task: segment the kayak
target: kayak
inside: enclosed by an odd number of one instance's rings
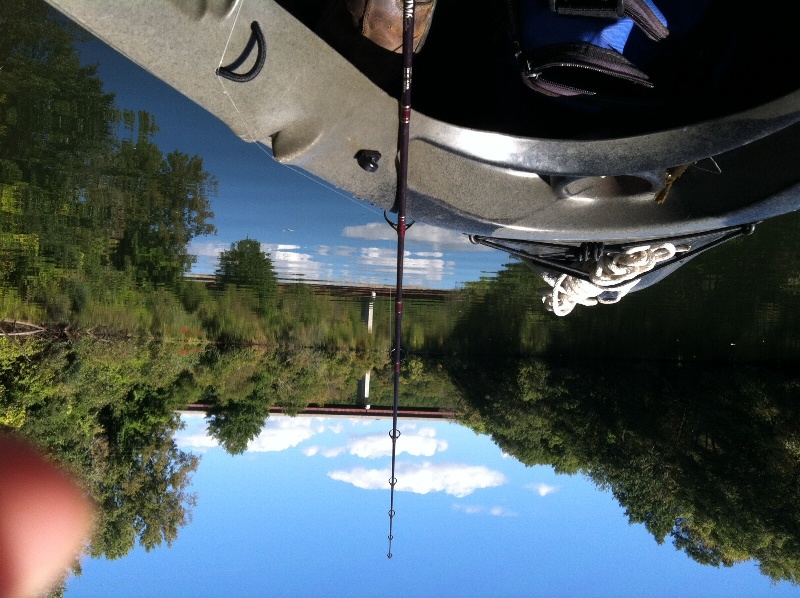
[[[502,45],[503,26],[493,27],[487,4],[468,0],[439,0],[429,38],[415,59],[415,96],[409,148],[408,209],[410,218],[477,235],[570,243],[628,241],[686,235],[756,222],[800,208],[800,123],[800,86],[785,77],[771,87],[769,73],[741,82],[740,90],[697,110],[655,110],[651,117],[619,120],[565,114],[562,109],[525,96]],[[56,9],[226,123],[242,139],[269,147],[276,161],[297,166],[362,200],[390,210],[396,197],[397,95],[375,72],[388,72],[398,64],[390,51],[372,52],[367,61],[328,30],[346,30],[347,22],[336,20],[336,3],[262,0],[47,0]],[[751,23],[748,33],[757,52],[762,39],[778,37],[769,27],[760,36]],[[231,64],[230,72],[251,78],[235,80],[219,76]],[[670,174],[682,168],[681,176],[670,184]],[[656,201],[667,185],[669,193],[664,201]],[[766,55],[783,48],[764,48]]]

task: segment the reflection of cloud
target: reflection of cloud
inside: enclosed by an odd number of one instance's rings
[[[533,483],[525,485],[525,488],[536,492],[543,497],[555,492],[558,490],[558,486],[553,486],[543,483]]]
[[[332,271],[329,265],[315,261],[313,255],[300,252],[301,247],[297,245],[271,244],[261,243],[261,250],[270,254],[276,274],[280,277],[302,277],[317,280],[321,280],[327,277],[332,277]]]
[[[295,277],[300,276],[317,280],[322,280],[328,278],[333,279],[333,271],[330,265],[316,261],[312,254],[300,252],[301,246],[294,244],[278,244],[260,243],[261,250],[268,254],[273,262],[276,273],[279,277]],[[220,252],[231,249],[229,243],[194,241],[189,244],[188,251],[191,255],[197,256],[197,262],[192,271],[212,273],[217,269]],[[335,248],[341,252],[335,255],[347,255],[343,252],[348,248]]]
[[[315,455],[320,451],[320,447],[316,446],[310,446],[302,449],[303,454],[310,457]]]
[[[230,244],[215,242],[206,242],[190,241],[188,248],[188,252],[193,255],[200,257],[207,257],[218,258],[221,252],[230,249]]]
[[[428,243],[438,248],[458,249],[460,251],[469,250],[484,251],[488,249],[479,245],[473,245],[465,234],[460,232],[442,228],[428,224],[416,223],[413,227],[409,228],[406,234],[406,240],[415,243]],[[365,225],[345,227],[342,231],[342,236],[349,238],[356,238],[375,241],[380,240],[393,242],[396,238],[396,233],[382,223],[370,223]]]
[[[187,250],[189,254],[197,257],[197,260],[193,267],[193,272],[212,273],[218,267],[218,257],[221,252],[230,248],[229,244],[207,241],[201,241],[193,240],[188,245]]]
[[[396,454],[406,453],[416,456],[432,456],[438,451],[445,451],[448,446],[447,440],[435,439],[436,431],[432,428],[422,428],[417,434],[402,433],[396,444]],[[391,440],[385,433],[372,435],[355,437],[350,440],[347,447],[350,454],[363,458],[374,458],[390,456],[392,445]]]
[[[396,468],[397,481],[395,490],[424,494],[432,492],[443,492],[461,499],[479,489],[500,486],[506,482],[505,476],[500,472],[494,471],[482,466],[474,466],[463,464],[436,464],[426,462],[419,464],[399,463]],[[348,471],[340,470],[329,472],[328,476],[335,480],[346,482],[363,489],[389,489],[390,469],[376,469],[354,468]]]
[[[323,245],[317,247],[317,255],[324,256],[332,255],[340,257],[348,257],[354,255],[356,252],[356,248],[352,246],[336,246],[332,247]]]
[[[413,257],[418,254],[406,251],[404,255],[404,272],[412,276],[418,276],[425,280],[442,280],[444,276],[455,268],[455,262],[439,258],[435,259],[424,257]],[[372,269],[392,272],[396,269],[397,255],[394,249],[372,247],[361,249],[357,262],[361,266]]]
[[[322,451],[322,456],[329,458],[333,458],[342,454],[346,449],[345,447],[335,447],[333,448],[326,449]]]
[[[273,255],[282,251],[292,251],[300,249],[302,247],[300,245],[292,244],[276,244],[260,243],[261,252],[262,251],[268,254]]]

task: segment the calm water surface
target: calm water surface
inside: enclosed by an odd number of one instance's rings
[[[800,378],[795,371],[800,353],[800,260],[795,249],[800,217],[795,213],[760,225],[756,233],[704,254],[653,287],[631,294],[616,305],[579,308],[563,319],[545,311],[539,298],[543,284],[522,262],[469,244],[463,233],[416,223],[407,239],[402,407],[426,413],[401,418],[393,560],[387,560],[390,424],[378,411],[391,403],[392,373],[388,358],[393,311],[394,235],[375,208],[278,164],[259,146],[243,143],[210,116],[97,41],[73,43],[75,32],[39,4],[12,0],[2,9],[0,53],[0,428],[26,435],[57,455],[83,481],[100,507],[99,529],[81,565],[65,582],[67,596],[135,595],[472,596],[566,595],[796,595],[800,560]]]

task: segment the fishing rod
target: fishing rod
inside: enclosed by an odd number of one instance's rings
[[[405,232],[414,223],[406,224],[406,199],[407,195],[411,104],[411,86],[413,55],[415,0],[403,0],[403,29],[402,56],[403,60],[402,91],[399,104],[398,159],[397,190],[394,208],[398,216],[398,223],[392,223],[384,212],[384,219],[397,231],[397,247],[395,321],[394,346],[393,350],[394,376],[392,429],[390,435],[392,440],[390,490],[389,531],[389,549],[386,557],[392,558],[393,523],[394,515],[394,492],[397,481],[395,474],[396,454],[396,442],[400,435],[397,425],[398,417],[400,373],[402,360],[401,343],[403,300],[402,292]]]

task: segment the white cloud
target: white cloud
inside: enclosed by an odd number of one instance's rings
[[[320,430],[311,428],[315,422],[309,418],[274,417],[267,420],[259,435],[248,443],[248,451],[259,452],[274,452],[289,449],[314,436]]]
[[[275,452],[289,449],[319,434],[326,432],[341,434],[347,428],[344,421],[325,418],[295,418],[279,415],[275,415],[267,419],[259,435],[250,442],[247,450],[257,452]],[[182,413],[181,418],[184,428],[175,432],[174,439],[179,447],[200,452],[219,446],[218,442],[207,433],[206,413]],[[304,455],[313,456],[318,454],[330,458],[340,455],[346,451],[346,446],[328,448],[315,445],[311,445],[301,448]],[[354,422],[350,425],[363,424],[362,422]]]
[[[432,456],[438,451],[448,450],[447,440],[435,439],[436,430],[432,428],[424,428],[415,434],[402,432],[396,443],[396,453],[400,454],[404,452],[416,456]],[[377,434],[365,436],[359,436],[351,438],[347,447],[350,454],[363,458],[377,458],[391,455],[392,442],[388,434]]]
[[[174,439],[177,445],[182,449],[193,450],[199,452],[204,452],[208,449],[218,446],[217,442],[206,433],[205,413],[189,412],[183,412],[181,416],[182,429],[175,432]]]
[[[426,462],[419,464],[398,464],[396,468],[397,481],[395,490],[424,494],[432,492],[442,492],[460,498],[467,496],[479,489],[499,486],[506,483],[506,477],[500,472],[491,470],[483,466],[474,466],[463,464],[436,464]],[[340,470],[329,472],[328,476],[335,480],[346,482],[363,489],[389,489],[390,469],[376,469],[354,468],[348,471]]]
[[[510,510],[504,507],[500,506],[495,506],[489,509],[489,515],[493,516],[502,517],[512,517],[517,516],[517,513]]]
[[[546,496],[557,491],[559,487],[550,485],[543,483],[533,483],[525,485],[525,489],[526,488],[533,491],[538,493],[542,497]]]
[[[456,503],[452,506],[454,510],[462,512],[466,514],[483,514],[485,513],[491,516],[500,517],[513,517],[518,515],[517,513],[501,506],[496,506],[489,508],[484,507],[480,505],[469,505],[458,503]]]
[[[295,446],[321,432],[326,429],[320,418],[295,418],[277,416],[268,418],[259,435],[249,442],[247,450],[257,452],[269,452],[282,451]],[[182,414],[182,418],[186,425],[186,430],[178,431],[175,436],[176,444],[182,448],[205,450],[219,446],[218,442],[207,433],[207,424],[204,414]],[[315,447],[309,447],[310,451]]]
[[[485,511],[484,507],[479,505],[467,505],[459,503],[453,504],[453,509],[467,514],[479,514]]]
[[[331,425],[326,426],[326,429],[331,432],[335,434],[339,434],[343,432],[344,430],[344,426],[342,422],[341,421],[337,421],[337,422]]]
[[[344,447],[333,447],[335,448],[330,448],[322,451],[322,456],[329,458],[333,458],[342,454],[347,449]]]
[[[216,447],[218,444],[216,440],[204,433],[198,433],[187,435],[177,433],[175,437],[176,444],[182,449],[191,449],[203,451],[207,449]]]

